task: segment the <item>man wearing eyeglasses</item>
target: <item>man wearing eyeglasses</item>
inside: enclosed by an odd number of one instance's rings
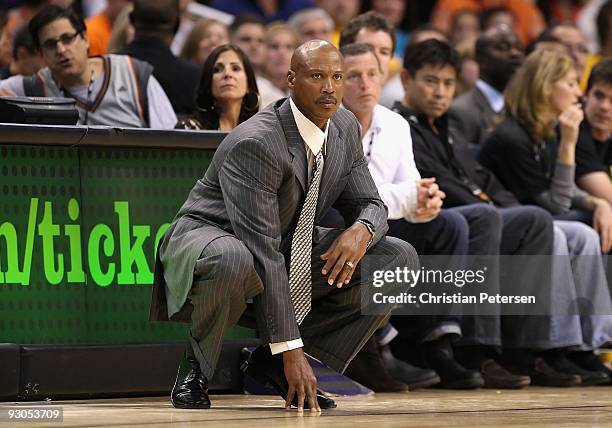
[[[29,25],[29,29],[35,44],[39,49],[47,66],[32,76],[13,76],[0,84],[0,94],[23,96],[67,97],[76,99],[79,112],[79,125],[101,125],[125,127],[172,129],[177,120],[169,100],[159,83],[152,75],[152,67],[146,63],[127,56],[109,55],[88,58],[89,42],[84,22],[72,10],[56,6],[48,6],[33,17]]]

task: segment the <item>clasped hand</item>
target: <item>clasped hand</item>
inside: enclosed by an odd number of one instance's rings
[[[436,178],[425,178],[416,181],[417,191],[417,208],[414,213],[416,218],[422,220],[430,219],[438,214],[441,209],[443,204],[443,200],[446,196],[444,192],[440,190],[438,185],[435,182]]]

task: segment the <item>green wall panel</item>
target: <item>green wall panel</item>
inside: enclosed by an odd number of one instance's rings
[[[212,158],[213,150],[43,147],[1,145],[0,191],[0,342],[57,344],[143,342],[185,340],[188,327],[171,323],[148,323],[148,315],[153,275],[155,244],[185,199],[194,182],[203,175]],[[227,335],[231,337],[254,337],[251,330],[235,328]]]

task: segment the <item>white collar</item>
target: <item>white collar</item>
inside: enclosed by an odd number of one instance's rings
[[[503,94],[493,87],[484,81],[479,78],[476,82],[476,86],[478,87],[485,97],[490,106],[494,112],[499,113],[503,110],[504,104],[504,98]]]
[[[329,120],[327,121],[324,132],[305,116],[297,107],[290,96],[290,106],[299,132],[304,141],[313,154],[317,155],[322,148],[328,136]]]

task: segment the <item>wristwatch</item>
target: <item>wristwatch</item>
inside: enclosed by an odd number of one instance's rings
[[[370,239],[367,243],[367,247],[369,248],[369,247],[372,242],[375,235],[375,228],[372,224],[372,223],[367,220],[361,219],[357,219],[356,222],[363,224],[371,235]]]

